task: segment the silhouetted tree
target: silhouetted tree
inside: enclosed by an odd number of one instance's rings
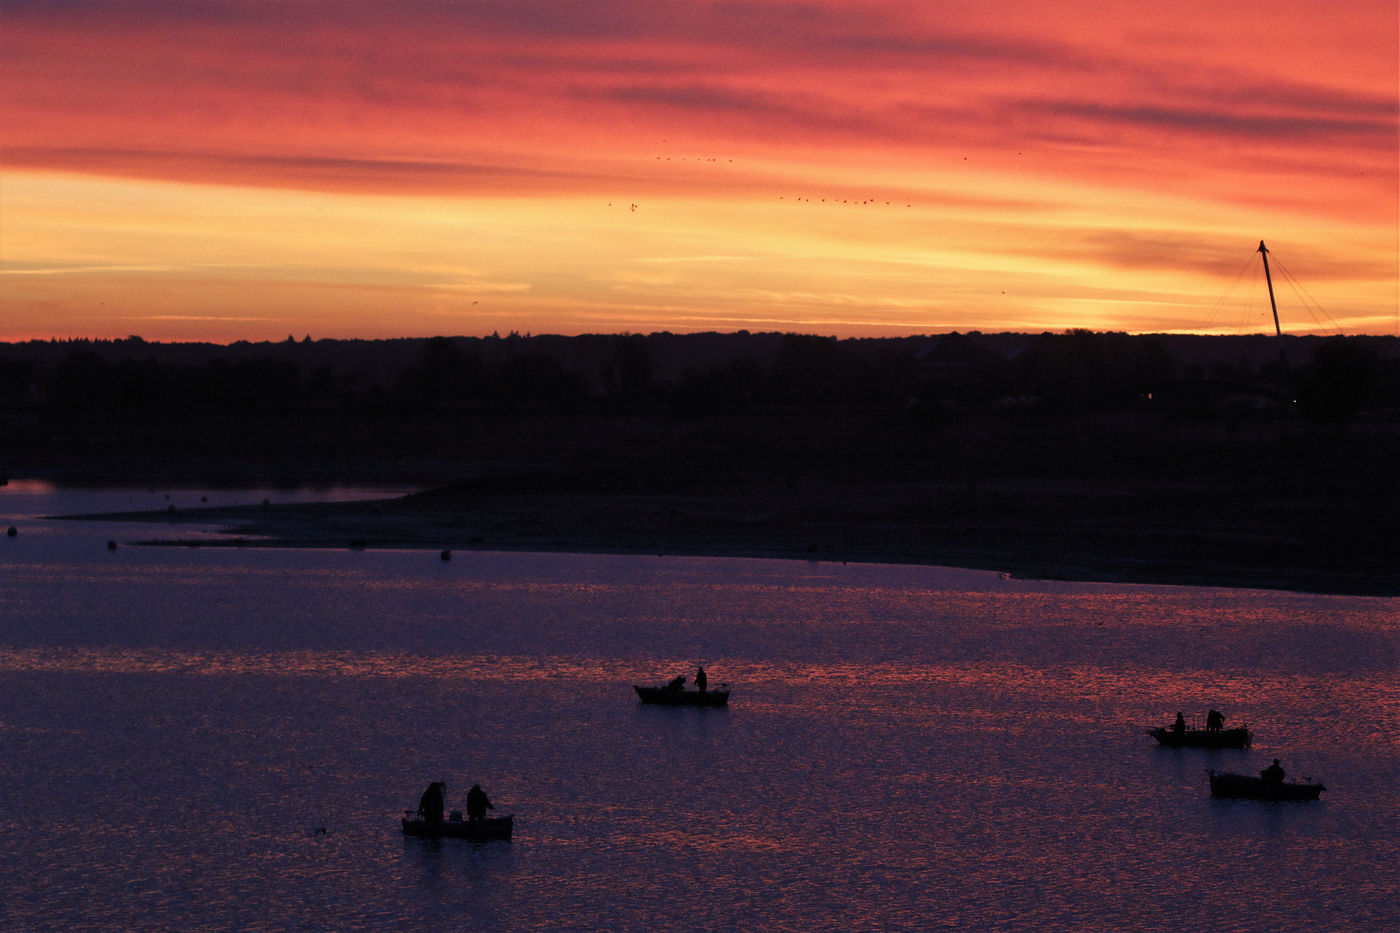
[[[493,374],[487,392],[496,403],[504,407],[540,407],[562,409],[571,409],[583,406],[590,397],[587,385],[580,375],[568,371],[554,358],[540,354],[527,353],[506,358]]]
[[[686,369],[668,397],[672,413],[685,418],[707,415],[732,415],[752,411],[760,404],[767,379],[761,367],[753,360],[747,357],[699,370]]]
[[[420,362],[401,372],[396,384],[396,391],[406,405],[413,408],[432,410],[477,398],[481,390],[481,364],[477,355],[466,352],[455,340],[444,337],[433,337],[426,342]]]
[[[35,379],[36,365],[33,360],[20,359],[18,360],[0,360],[0,402],[12,404],[24,401],[28,396]]]
[[[1017,359],[1017,375],[1022,386],[1021,393],[1036,396],[1055,406],[1065,408],[1082,408],[1094,404],[1102,397],[1105,377],[1102,348],[1098,335],[1086,330],[1072,330],[1061,334],[1045,333],[1036,338]]]
[[[654,366],[646,337],[638,334],[629,334],[616,339],[611,359],[605,368],[603,380],[607,393],[625,406],[636,407],[644,403],[651,385]]]
[[[784,334],[773,368],[772,381],[774,400],[785,404],[814,405],[850,402],[853,388],[852,370],[849,359],[843,359],[839,342],[834,338],[797,334]]]
[[[268,412],[291,410],[298,406],[300,399],[300,376],[296,365],[288,361],[247,359],[239,361],[233,368],[232,372],[239,409],[247,411]]]
[[[1343,421],[1351,418],[1362,408],[1372,401],[1375,387],[1380,383],[1381,367],[1374,351],[1353,340],[1338,336],[1315,347],[1311,364],[1298,372],[1296,378],[1298,407],[1305,416],[1322,421]]]
[[[110,391],[113,385],[112,366],[93,350],[83,349],[74,351],[56,365],[49,393],[49,398],[54,408],[60,411],[72,413],[84,413],[111,409],[115,402]]]

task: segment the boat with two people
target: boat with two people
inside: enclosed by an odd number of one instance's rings
[[[405,810],[401,823],[404,836],[434,839],[454,838],[478,841],[511,840],[513,833],[513,814],[491,818],[486,817],[485,810],[496,809],[478,783],[467,794],[467,816],[465,820],[461,811],[452,810],[444,820],[445,782],[432,782],[422,795],[417,811]]]
[[[1242,749],[1249,748],[1254,734],[1245,726],[1224,729],[1224,716],[1213,708],[1207,714],[1204,729],[1188,725],[1182,713],[1178,712],[1172,726],[1152,728],[1146,731],[1162,746],[1174,748]]]
[[[642,704],[670,706],[727,707],[730,692],[727,683],[713,690],[708,688],[708,678],[702,666],[698,666],[695,678],[696,690],[685,690],[685,675],[677,676],[661,687],[649,687],[632,685]]]
[[[513,814],[476,821],[464,820],[460,811],[453,811],[446,820],[434,823],[412,817],[412,811],[406,811],[402,821],[402,831],[404,836],[435,839],[444,838],[454,838],[477,841],[511,840],[513,833]]]

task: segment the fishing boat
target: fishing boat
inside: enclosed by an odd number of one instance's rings
[[[1240,749],[1249,748],[1252,742],[1252,732],[1244,727],[1211,730],[1203,729],[1192,729],[1178,730],[1168,727],[1151,728],[1148,733],[1162,746],[1177,748],[1189,747],[1215,749]]]
[[[1325,787],[1321,782],[1266,781],[1260,777],[1207,769],[1212,797],[1221,798],[1239,798],[1269,801],[1317,801]]]
[[[417,818],[413,811],[406,811],[402,821],[402,835],[423,838],[455,838],[476,841],[510,840],[513,832],[513,814],[500,817],[477,820],[464,820],[460,812],[454,810],[448,820],[433,822]]]
[[[725,686],[712,690],[688,690],[666,686],[660,687],[647,687],[634,685],[634,690],[643,704],[670,706],[720,707],[727,707],[730,692]]]

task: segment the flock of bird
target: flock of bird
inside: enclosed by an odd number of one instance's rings
[[[799,196],[792,198],[780,195],[777,200],[806,204],[812,203],[864,207],[897,207],[899,202],[879,199],[875,197],[859,198],[821,197]],[[718,163],[722,161],[733,164],[734,158],[722,159],[718,157],[655,155],[656,161],[673,162]],[[627,206],[630,212],[636,212],[640,206],[637,202],[629,202]],[[912,203],[906,202],[902,205],[906,208],[912,208]],[[608,202],[608,207],[614,207],[613,202]]]
[[[823,198],[818,199],[818,203],[847,204],[858,206],[865,206],[869,205],[890,207],[895,206],[893,202],[887,200],[882,202],[876,198],[857,199],[835,198]],[[810,197],[796,197],[795,202],[810,203],[814,199]],[[912,207],[912,203],[905,202],[904,207]],[[779,196],[778,200],[786,200],[784,196]]]

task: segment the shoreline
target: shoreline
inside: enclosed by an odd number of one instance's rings
[[[62,520],[144,522],[163,525],[198,525],[217,530],[217,537],[158,536],[125,543],[141,546],[424,550],[449,553],[480,551],[675,556],[934,566],[999,573],[1016,579],[1250,589],[1386,598],[1400,597],[1400,572],[1347,571],[1335,567],[1214,560],[1199,539],[1186,539],[1187,547],[1127,548],[1120,546],[1133,536],[1129,528],[1086,536],[1064,526],[1024,523],[1000,533],[973,534],[967,529],[933,529],[921,523],[886,523],[861,529],[850,523],[835,524],[771,510],[740,515],[712,513],[715,503],[674,497],[596,496],[467,497],[446,487],[389,499],[193,508],[175,510],[52,516]]]
[[[391,498],[256,505],[107,516],[151,522],[190,522],[225,529],[222,537],[287,546],[350,547],[740,556],[964,567],[1038,579],[1236,587],[1400,597],[1400,500],[1394,469],[1400,458],[1400,424],[1317,425],[1287,420],[1204,422],[1125,412],[1075,416],[961,416],[932,421],[892,411],[836,408],[695,419],[645,415],[452,415],[353,424],[333,437],[305,433],[301,421],[256,425],[258,442],[218,455],[210,436],[227,445],[253,427],[218,422],[162,440],[155,428],[74,435],[101,457],[28,446],[18,474],[61,481],[90,476],[114,485],[246,486],[385,485],[420,490]]]

